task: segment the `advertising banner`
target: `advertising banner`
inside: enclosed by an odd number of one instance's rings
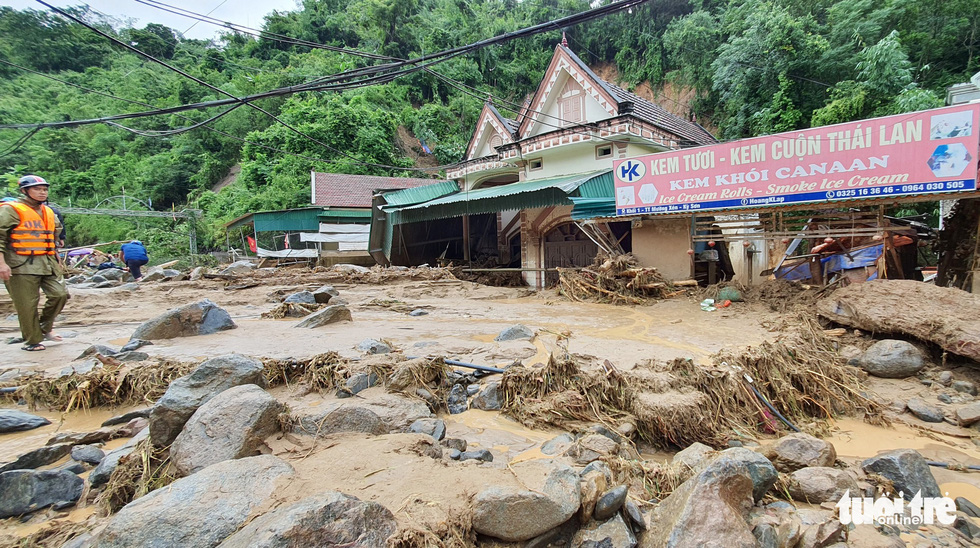
[[[648,155],[614,162],[617,215],[657,214],[732,208],[741,209],[759,207],[973,191],[977,190],[978,154],[980,147],[980,103],[956,106],[740,140],[714,145]]]

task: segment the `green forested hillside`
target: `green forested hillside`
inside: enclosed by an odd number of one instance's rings
[[[157,211],[195,207],[205,210],[203,247],[222,244],[220,223],[250,211],[300,206],[309,202],[309,170],[364,174],[425,176],[406,153],[420,139],[433,149],[424,165],[444,165],[459,161],[487,95],[507,116],[513,116],[528,93],[534,90],[564,29],[572,49],[590,65],[614,64],[627,88],[647,81],[655,89],[666,83],[695,90],[694,100],[681,108],[730,139],[941,106],[947,85],[963,82],[980,69],[980,0],[840,0],[716,1],[652,0],[627,12],[481,49],[387,83],[337,91],[302,92],[255,102],[293,129],[252,108],[240,107],[200,128],[180,131],[221,113],[219,107],[61,129],[0,129],[0,162],[9,193],[22,173],[39,173],[53,182],[53,201],[85,208],[122,193],[148,201]],[[154,23],[140,29],[114,27],[101,15],[80,7],[70,11],[109,34],[237,97],[297,85],[352,69],[439,52],[590,9],[586,0],[303,0],[301,10],[267,17],[262,36],[229,30],[220,44],[184,39],[172,29]],[[0,8],[0,125],[80,120],[226,98],[220,93],[109,42],[91,30],[50,12]],[[129,237],[136,229],[133,221],[74,215],[68,220],[71,245]],[[141,221],[137,231],[157,250],[176,254],[186,248],[185,225],[166,221]],[[237,181],[216,193],[211,191],[236,163],[242,166]]]

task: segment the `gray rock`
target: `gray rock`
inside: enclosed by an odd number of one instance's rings
[[[118,287],[118,291],[135,291],[140,289],[140,284],[133,282],[128,282],[130,283],[125,283],[119,286]]]
[[[372,548],[385,546],[387,538],[396,532],[397,523],[391,511],[376,502],[363,502],[356,498],[339,492],[326,491],[260,516],[220,544],[217,548],[291,548],[301,546],[341,546],[355,548]]]
[[[938,423],[943,422],[944,416],[942,410],[934,406],[929,405],[921,399],[914,398],[907,401],[907,406],[910,412],[918,418],[926,422]]]
[[[937,396],[937,400],[943,403],[949,404],[953,403],[952,399],[948,394],[942,393]],[[904,412],[906,407],[904,402],[902,402],[902,409],[897,409],[892,405],[892,409],[899,413]]]
[[[65,283],[69,285],[73,285],[83,283],[89,279],[84,275],[79,274],[66,279]]]
[[[485,462],[493,462],[493,455],[488,449],[479,449],[474,451],[463,451],[458,459],[462,461],[469,460],[479,460]]]
[[[607,437],[600,434],[590,434],[580,439],[567,450],[565,454],[574,458],[576,463],[582,465],[586,465],[602,457],[618,453],[619,445]]]
[[[286,303],[315,304],[318,304],[313,293],[309,291],[301,291],[289,295],[282,301]]]
[[[133,351],[121,351],[112,357],[121,362],[130,362],[143,361],[149,359],[149,355],[145,352]]]
[[[352,321],[351,312],[345,305],[330,305],[322,309],[307,316],[296,324],[294,327],[299,328],[314,328],[333,323],[344,321]]]
[[[625,502],[627,497],[627,486],[620,485],[604,493],[597,501],[593,515],[595,520],[605,520],[611,517],[618,512]]]
[[[327,304],[334,297],[339,297],[339,292],[329,285],[325,285],[312,292],[316,303],[321,304]]]
[[[980,421],[980,402],[974,402],[958,408],[955,413],[957,421],[960,426],[966,427],[974,424]]]
[[[256,265],[247,260],[241,260],[233,263],[219,272],[222,275],[239,275],[246,274],[256,269]]]
[[[392,350],[391,346],[386,343],[373,339],[367,339],[358,344],[357,349],[362,352],[365,352],[369,354],[389,354]]]
[[[468,445],[467,441],[463,439],[455,438],[445,438],[440,441],[442,445],[448,448],[457,450],[461,452],[465,451]]]
[[[647,528],[647,524],[642,512],[637,504],[627,497],[627,498],[624,504],[625,515],[628,516],[632,528],[641,531],[645,531]]]
[[[309,408],[294,406],[290,413],[299,420],[294,432],[299,434],[314,435],[319,431],[321,436],[329,432],[325,430],[366,432],[376,434],[398,431],[405,431],[416,419],[432,417],[432,413],[426,403],[417,399],[398,394],[387,393],[381,387],[362,392],[360,398],[355,402],[344,400],[329,402]],[[362,411],[339,410],[346,407],[362,409]]]
[[[204,278],[205,268],[203,267],[196,267],[192,269],[189,275],[189,281],[198,281]]]
[[[706,467],[715,453],[714,449],[700,442],[695,442],[676,454],[672,459],[672,464],[681,473],[681,477],[688,478],[695,475]]]
[[[166,280],[171,280],[180,277],[182,273],[180,271],[173,269],[163,269],[162,272],[163,275]]]
[[[106,289],[115,287],[119,284],[117,282],[109,281],[105,281],[96,284],[94,289]]]
[[[607,521],[594,521],[577,531],[570,542],[570,548],[602,547],[607,548],[634,548],[637,544],[636,537],[619,514]]]
[[[218,463],[137,499],[125,506],[111,519],[95,541],[94,548],[127,548],[136,546],[153,547],[176,546],[198,547],[215,546],[238,530],[259,507],[273,494],[278,479],[293,476],[293,468],[271,454]]]
[[[103,427],[98,430],[90,432],[62,432],[51,437],[46,443],[48,446],[63,443],[68,443],[72,445],[83,445],[97,443],[101,443],[119,437],[124,437],[117,432],[117,429],[107,427]]]
[[[813,466],[833,466],[836,460],[836,450],[832,444],[804,433],[793,433],[779,439],[766,449],[765,455],[780,472],[792,472],[801,468]]]
[[[86,360],[70,363],[59,372],[59,377],[63,377],[70,376],[74,374],[81,375],[85,375],[95,370],[103,367],[102,363],[96,359],[88,359]]]
[[[97,344],[89,347],[85,350],[77,357],[74,359],[78,360],[99,354],[106,356],[113,356],[120,351],[108,346]]]
[[[756,538],[758,542],[759,548],[779,548],[778,538],[776,530],[771,524],[765,523],[757,524],[753,529],[753,534]]]
[[[5,383],[14,381],[24,376],[28,376],[29,373],[16,368],[4,370],[0,375],[0,383]]]
[[[581,476],[584,477],[590,472],[594,470],[602,473],[606,480],[607,484],[613,481],[612,471],[606,463],[601,461],[595,461],[588,464],[581,472]]]
[[[952,389],[958,392],[965,393],[975,396],[977,395],[977,388],[975,384],[968,381],[959,380],[952,382]]]
[[[951,371],[946,370],[941,372],[938,378],[940,383],[944,386],[950,386],[953,380],[953,376]]]
[[[954,521],[952,527],[961,533],[966,537],[970,539],[976,540],[980,539],[980,527],[972,521],[962,516],[957,516]]]
[[[825,502],[837,502],[848,491],[856,494],[860,492],[856,480],[844,470],[827,467],[811,467],[798,470],[792,473],[789,478],[789,492],[794,500],[807,502],[811,504],[819,504]]]
[[[105,271],[105,269],[98,274],[93,275],[90,279],[90,282],[97,285],[102,284],[109,280],[101,273]]]
[[[166,280],[167,278],[162,269],[156,270],[151,268],[148,273],[144,274],[142,278],[142,283],[146,283],[162,281]]]
[[[137,350],[142,347],[148,345],[152,345],[154,344],[150,341],[139,339],[130,339],[120,350],[120,352],[129,352]]]
[[[447,406],[450,414],[457,414],[465,412],[467,409],[467,403],[466,390],[464,386],[460,384],[452,386],[449,396],[447,398]]]
[[[499,382],[492,382],[483,388],[477,396],[473,398],[470,404],[471,408],[490,411],[499,410],[503,407],[498,392]]]
[[[120,415],[108,419],[100,425],[104,427],[127,423],[133,419],[138,418],[145,418],[149,417],[151,408],[146,408],[144,409],[136,410]]]
[[[753,485],[745,464],[722,453],[690,480],[686,481],[656,507],[649,518],[649,528],[643,537],[641,547],[677,546],[708,546],[734,548],[756,548],[756,540],[746,520],[746,516],[753,503]]]
[[[911,500],[917,492],[921,492],[921,497],[942,497],[939,487],[924,458],[916,451],[909,449],[900,449],[883,453],[862,462],[862,468],[867,472],[874,472],[893,482],[896,490],[900,491],[906,500]]]
[[[474,497],[472,526],[476,532],[510,542],[529,540],[558,526],[573,516],[580,506],[580,492],[578,474],[568,466],[554,461],[536,460],[516,463],[510,467],[525,488],[493,486],[484,489]]]
[[[980,508],[964,497],[956,497],[954,500],[957,510],[962,512],[972,517],[980,517]]]
[[[56,462],[71,452],[72,445],[68,443],[59,443],[61,444],[49,445],[33,450],[21,455],[13,462],[0,466],[0,473],[15,470],[35,469]]]
[[[462,451],[458,450],[459,449],[451,448],[449,454],[449,458],[453,460],[460,460],[460,459],[462,455]]]
[[[529,328],[521,324],[517,324],[501,331],[494,340],[500,342],[504,341],[519,340],[525,339],[531,341],[534,337],[534,332]]]
[[[120,269],[105,269],[100,271],[100,275],[104,280],[117,281],[121,281],[126,272]],[[93,277],[93,281],[95,281]]]
[[[440,441],[444,439],[446,434],[446,426],[444,421],[440,419],[428,418],[423,418],[413,422],[409,429],[410,432],[426,434],[432,436],[436,441]]]
[[[169,311],[144,323],[135,330],[131,339],[139,339],[152,340],[211,334],[219,331],[233,329],[237,327],[227,312],[208,299],[199,302],[182,306]]]
[[[0,473],[0,518],[4,518],[26,514],[60,502],[75,502],[80,498],[84,485],[84,480],[69,471],[61,470],[36,471],[32,470],[13,470]]]
[[[199,407],[189,419],[171,446],[170,451],[171,461],[183,475],[189,475],[218,462],[257,455],[266,438],[279,430],[277,419],[284,407],[263,389],[253,384],[234,386],[222,392]]]
[[[158,446],[167,446],[177,437],[186,422],[200,406],[221,392],[235,386],[247,384],[255,384],[261,387],[265,386],[264,369],[262,362],[249,357],[234,354],[230,354],[210,359],[204,362],[188,375],[173,381],[165,393],[152,408],[149,416],[151,437],[154,444]]]
[[[379,379],[378,375],[374,373],[357,373],[348,378],[345,384],[346,391],[351,395],[356,394],[370,387],[374,386],[378,383]]]
[[[861,367],[871,375],[884,378],[905,378],[917,374],[925,365],[924,359],[920,350],[909,342],[900,340],[886,339],[877,342],[866,350],[860,361]]]
[[[426,315],[429,313],[426,310],[422,309],[416,309],[411,311],[411,312],[407,315],[415,317]]]
[[[45,425],[52,424],[49,420],[42,417],[17,410],[9,409],[0,409],[0,433],[4,433],[31,430]]]
[[[101,449],[92,445],[77,445],[72,447],[70,453],[72,459],[76,461],[91,464],[99,464],[105,456],[105,452]]]
[[[466,386],[467,397],[475,396],[480,390],[480,384],[470,384]]]
[[[136,445],[149,436],[149,428],[144,428],[142,431],[121,447],[107,453],[105,456],[91,472],[88,477],[89,483],[93,488],[98,487],[107,482],[118,465],[120,460],[134,451]]]
[[[772,463],[764,456],[752,450],[742,447],[728,448],[720,454],[739,461],[746,465],[751,479],[753,483],[753,497],[755,502],[761,501],[778,479],[778,472]]]
[[[797,509],[797,515],[802,523],[802,536],[798,546],[818,548],[826,547],[840,540],[845,527],[833,512],[822,510],[804,509]]]
[[[569,434],[565,433],[557,436],[543,443],[541,447],[541,452],[546,455],[553,455],[564,452],[574,441],[574,437]]]

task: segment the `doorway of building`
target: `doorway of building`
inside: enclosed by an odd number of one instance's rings
[[[598,246],[593,242],[573,223],[568,223],[559,226],[552,230],[545,236],[544,247],[544,268],[569,267],[583,267],[591,265],[598,253]],[[546,272],[546,285],[551,286],[557,282],[559,276],[554,272]]]

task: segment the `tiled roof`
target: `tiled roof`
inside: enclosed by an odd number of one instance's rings
[[[671,132],[678,136],[689,140],[699,145],[713,144],[718,141],[706,130],[695,122],[688,121],[667,111],[663,107],[612,84],[607,84],[621,102],[632,102],[634,106],[634,114],[639,118]]]
[[[406,178],[324,173],[316,172],[314,176],[314,195],[313,205],[335,207],[371,207],[373,190],[381,190],[413,188],[440,182],[436,179]]]

